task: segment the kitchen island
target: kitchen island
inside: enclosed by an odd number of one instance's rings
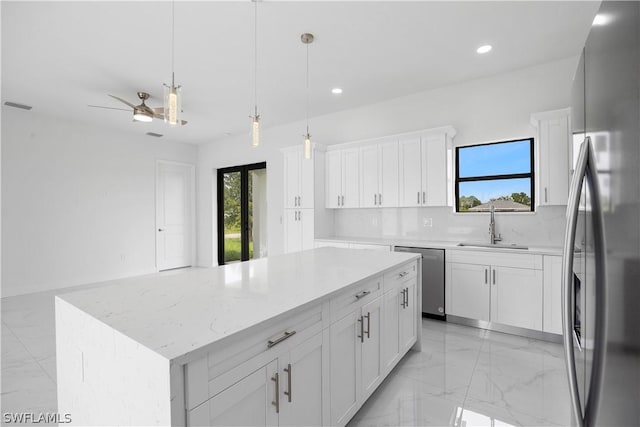
[[[322,248],[218,267],[188,269],[114,281],[103,286],[56,297],[56,333],[58,412],[70,414],[74,425],[345,425],[410,347],[420,349],[420,265],[415,254],[332,248]]]

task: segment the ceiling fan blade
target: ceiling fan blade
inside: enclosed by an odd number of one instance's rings
[[[97,108],[108,109],[124,111],[130,112],[132,110],[121,108],[111,107],[95,105],[88,105],[88,107]]]
[[[162,114],[164,113],[164,109],[163,107],[159,107],[158,108],[154,108],[150,109],[152,110],[154,114]]]
[[[119,97],[110,94],[107,96],[109,96],[129,106],[134,109],[136,108],[136,106],[125,100]]]

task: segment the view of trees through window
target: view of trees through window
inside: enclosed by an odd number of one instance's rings
[[[533,208],[534,181],[533,170],[533,138],[526,139],[460,147],[456,147],[456,212],[488,212],[494,205],[496,211],[509,212],[531,212]]]
[[[224,173],[224,236],[225,262],[237,261],[241,260],[241,172]],[[248,210],[249,220],[249,224],[253,223],[252,215],[253,211],[252,185],[249,181],[248,192],[248,200],[249,206]],[[249,258],[253,258],[253,245],[250,239],[249,246]],[[250,181],[252,174],[248,174]]]

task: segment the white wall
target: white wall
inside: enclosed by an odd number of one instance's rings
[[[2,148],[2,297],[47,290],[148,273],[155,271],[155,166],[157,159],[196,163],[197,148],[192,145],[166,142],[143,135],[115,134],[109,130],[56,121],[33,113],[3,107]]]
[[[441,88],[316,118],[310,119],[310,130],[316,143],[329,144],[352,141],[448,125],[453,125],[458,131],[453,143],[460,145],[533,136],[529,121],[531,113],[561,108],[569,106],[571,81],[578,63],[574,57],[512,72]],[[213,265],[217,259],[215,240],[215,188],[214,168],[267,161],[269,217],[268,224],[269,254],[281,253],[283,246],[281,217],[283,210],[283,161],[279,148],[301,143],[301,136],[305,130],[303,121],[262,130],[262,145],[256,149],[251,147],[248,134],[231,137],[199,146],[198,158],[198,255],[199,265]],[[386,229],[381,227],[382,219],[374,226],[378,210],[357,209],[349,212],[345,210],[335,213],[335,233],[339,235],[369,234],[382,235]],[[535,214],[519,217],[513,224],[514,231],[507,237],[511,238],[527,229],[539,237],[549,235],[554,239],[548,244],[555,244],[557,229],[562,227],[563,221],[558,215],[559,208],[551,208]],[[410,213],[410,209],[387,210],[385,221],[401,231],[400,223],[419,222],[424,212]],[[475,230],[480,221],[463,217],[454,220],[455,226]],[[451,213],[434,212],[427,217],[450,219]],[[418,237],[429,235],[428,231],[424,233],[416,232]],[[405,215],[413,215],[414,219],[405,220]],[[441,225],[437,219],[434,227]],[[545,229],[533,231],[538,226]],[[466,235],[475,236],[470,230]],[[349,96],[347,87],[344,96]],[[352,234],[351,228],[358,227]]]

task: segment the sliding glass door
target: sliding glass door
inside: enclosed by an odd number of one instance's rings
[[[261,163],[218,169],[217,176],[218,259],[219,265],[267,256],[266,215],[266,163]]]

